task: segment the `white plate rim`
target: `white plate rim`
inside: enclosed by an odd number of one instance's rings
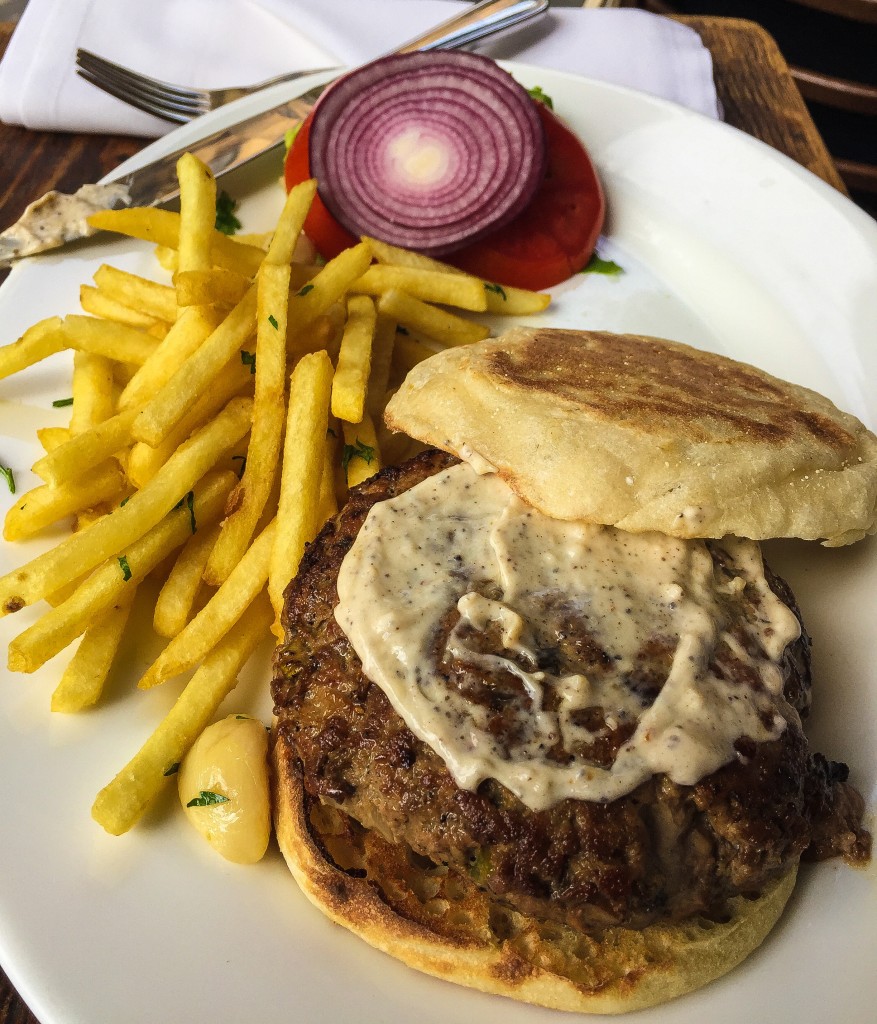
[[[575,76],[524,65],[508,64],[509,68],[527,76],[569,83],[569,88],[584,88],[596,93],[626,95],[639,105],[650,108],[664,117],[677,118],[689,124],[691,118],[699,121],[704,132],[733,133],[734,145],[753,148],[769,163],[773,162],[800,180],[813,195],[815,204],[828,204],[834,212],[877,246],[877,232],[870,218],[828,185],[784,155],[730,127],[662,100],[616,86],[580,79]],[[46,1024],[64,1024],[81,1018],[69,1004],[59,1017],[58,997],[51,989],[50,979],[44,979],[47,987],[41,991],[39,985],[32,983],[31,972],[17,970],[17,957],[8,961],[7,969],[11,979],[30,1002],[44,1014]],[[246,105],[255,112],[255,105],[263,104],[269,106],[308,87],[303,81],[292,93],[288,87],[277,87],[262,97],[250,97],[205,118],[199,126],[204,132],[215,130],[237,115],[239,107]],[[112,176],[117,177],[146,160],[175,148],[172,144],[186,139],[186,130],[196,126],[186,126],[149,146],[117,169]],[[14,289],[18,274],[14,271],[5,287]],[[540,1011],[531,1011],[533,1021],[538,1020]],[[5,939],[0,938],[6,962]],[[515,1020],[520,1019],[513,1014],[519,1007],[510,1011]],[[702,999],[700,993],[691,1000]]]

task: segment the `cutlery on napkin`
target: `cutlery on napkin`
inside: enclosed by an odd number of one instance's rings
[[[0,120],[34,129],[129,134],[153,137],[167,133],[172,125],[127,106],[78,78],[73,67],[76,48],[80,45],[118,62],[175,83],[208,87],[242,85],[290,70],[363,63],[453,14],[462,5],[455,0],[152,0],[147,4],[131,4],[123,0],[30,0],[0,65]],[[478,52],[583,75],[649,92],[713,117],[719,116],[710,56],[696,32],[665,18],[637,9],[552,9],[537,26],[517,30],[478,47]]]

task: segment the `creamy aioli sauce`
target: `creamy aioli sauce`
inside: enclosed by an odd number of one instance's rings
[[[676,783],[690,785],[737,757],[734,741],[744,736],[760,742],[777,738],[796,714],[782,696],[781,658],[786,645],[799,635],[798,619],[768,588],[757,543],[728,538],[718,544],[730,572],[717,568],[705,544],[653,533],[636,535],[597,525],[549,519],[521,501],[495,474],[480,475],[461,463],[372,508],[339,573],[336,618],[361,660],[366,676],[382,688],[411,731],[440,754],[459,787],[473,791],[484,778],[496,778],[532,809],[544,809],[567,797],[605,802],[626,794],[655,773],[665,773]],[[447,667],[472,665],[480,674],[516,679],[520,693],[514,712],[514,735],[491,733],[491,707],[467,697]],[[550,671],[543,652],[564,637],[563,622],[580,623],[604,653],[600,671]],[[578,755],[560,764],[551,749],[573,753],[594,740],[593,708],[602,709],[602,731],[626,722],[629,729],[609,767]],[[669,670],[657,693],[645,698],[636,681],[644,644],[657,636],[668,650]],[[716,657],[736,659],[743,673],[716,671]],[[744,590],[755,610],[744,620],[737,605]]]
[[[127,205],[129,201],[129,188],[121,183],[84,185],[72,195],[51,191],[27,207],[20,220],[0,236],[0,258],[10,258],[37,253],[57,246],[64,242],[86,237],[95,233],[85,220],[89,215],[98,211]]]

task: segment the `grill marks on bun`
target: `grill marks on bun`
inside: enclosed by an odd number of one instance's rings
[[[776,446],[809,435],[814,443],[841,454],[856,448],[856,437],[839,422],[816,410],[796,408],[797,397],[788,385],[751,367],[719,356],[656,339],[633,337],[603,332],[582,333],[556,329],[540,329],[529,344],[492,350],[485,359],[485,373],[524,393],[543,393],[575,404],[587,400],[589,415],[608,424],[632,420],[638,430],[659,440],[680,429],[689,441],[702,442],[721,439],[727,443],[755,439]]]

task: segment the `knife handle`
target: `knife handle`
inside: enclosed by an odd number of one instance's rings
[[[436,26],[424,34],[390,51],[392,53],[405,53],[420,50],[455,49],[494,34],[499,30],[515,27],[548,10],[549,0],[482,0],[466,11]]]

